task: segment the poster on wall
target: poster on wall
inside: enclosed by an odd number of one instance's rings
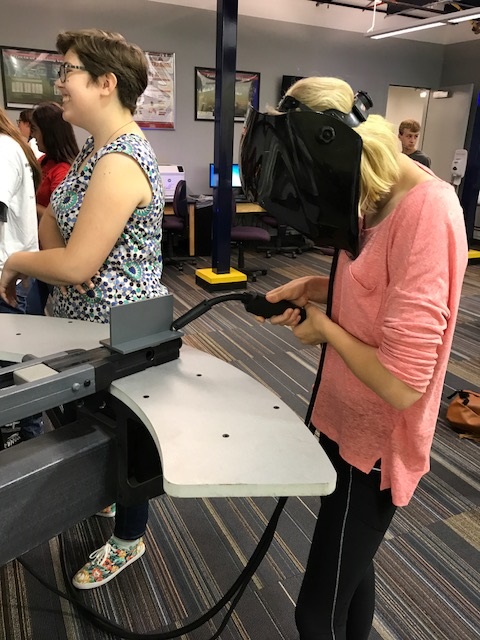
[[[1,56],[2,78],[5,109],[17,109],[30,108],[43,101],[53,101],[61,103],[62,99],[54,83],[58,78],[58,69],[63,59],[62,55],[53,51],[34,50],[21,48],[1,47]]]
[[[195,67],[196,88],[195,93],[195,120],[214,120],[215,98],[215,82],[216,70],[212,68],[205,68]],[[243,122],[249,105],[251,103],[257,111],[259,107],[259,95],[260,73],[254,72],[236,71],[235,80],[235,115],[234,120],[238,122]]]
[[[163,53],[145,52],[148,63],[148,85],[145,91],[138,100],[134,119],[142,129],[168,129],[173,130],[175,126],[175,53]]]

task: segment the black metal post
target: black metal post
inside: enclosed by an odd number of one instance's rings
[[[213,208],[212,269],[216,274],[228,273],[230,269],[231,248],[230,243],[232,218],[234,214],[233,209],[232,182],[232,166],[234,126],[235,84],[237,36],[238,0],[217,0],[217,25],[215,103],[214,158],[214,164],[218,177],[218,187],[213,189]]]
[[[480,186],[480,92],[477,99],[474,123],[470,144],[468,158],[460,200],[463,208],[469,245],[474,241],[474,231],[476,211]]]

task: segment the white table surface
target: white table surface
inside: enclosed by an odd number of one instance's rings
[[[73,320],[43,316],[34,316],[14,314],[0,314],[0,360],[15,362],[21,362],[24,355],[29,354],[42,357],[68,350],[78,348],[89,349],[100,347],[99,340],[109,338],[109,325]]]
[[[325,495],[334,491],[336,478],[334,469],[317,441],[296,414],[272,392],[245,373],[211,355],[183,344],[179,359],[112,382],[110,393],[126,404],[148,428],[160,452],[164,476],[164,487],[167,494],[178,497]],[[74,348],[95,348],[100,339],[108,337],[108,325],[46,317],[0,314],[0,358],[18,362],[27,353],[40,357]]]

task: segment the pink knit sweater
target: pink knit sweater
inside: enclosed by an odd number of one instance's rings
[[[429,469],[429,457],[452,340],[468,253],[463,213],[453,188],[439,179],[421,183],[409,191],[389,216],[373,228],[362,231],[360,256],[352,262],[343,251],[340,256],[334,287],[332,319],[359,340],[376,348],[379,361],[395,376],[424,395],[407,410],[396,410],[357,379],[333,348],[327,347],[324,369],[311,420],[316,428],[338,443],[342,457],[350,464],[366,473],[370,472],[375,462],[381,458],[381,489],[391,488],[394,505],[407,505],[420,479]]]

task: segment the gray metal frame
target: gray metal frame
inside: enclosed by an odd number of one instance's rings
[[[44,542],[115,501],[117,480],[116,476],[117,456],[115,439],[102,427],[92,424],[87,420],[81,420],[7,450],[1,452],[0,496],[0,566]]]

